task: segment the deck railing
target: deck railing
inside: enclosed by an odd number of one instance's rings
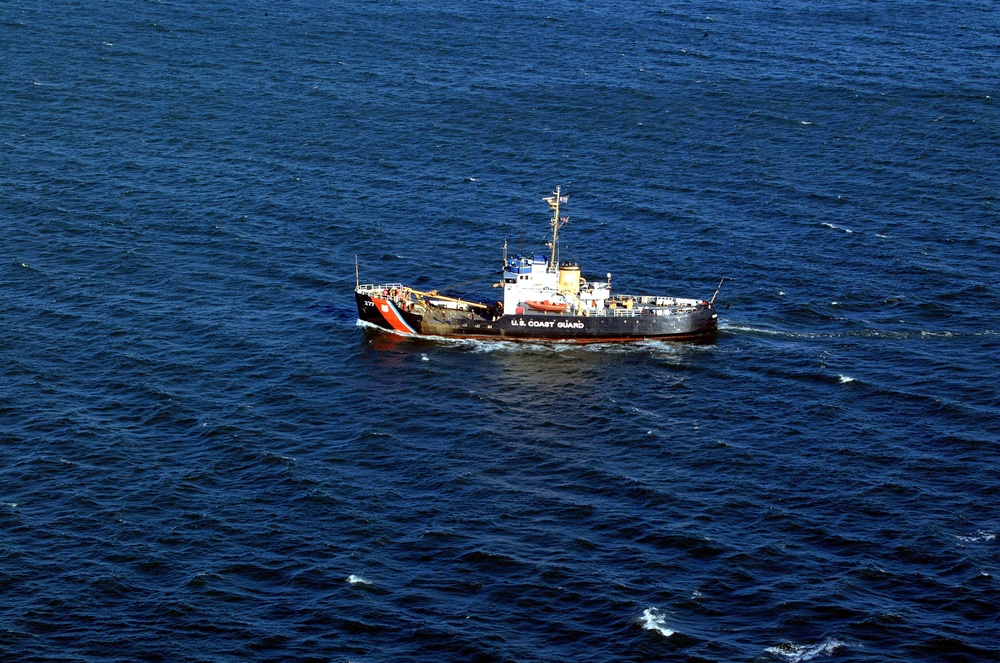
[[[400,289],[404,287],[401,283],[390,283],[386,284],[377,285],[373,284],[367,284],[358,286],[358,290],[365,292],[376,292],[380,293],[385,290]]]

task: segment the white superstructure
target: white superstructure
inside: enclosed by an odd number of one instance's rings
[[[604,313],[606,302],[611,296],[610,283],[587,283],[580,275],[580,267],[573,263],[558,263],[558,230],[568,221],[568,217],[560,217],[560,205],[569,198],[560,194],[558,186],[552,197],[543,198],[553,210],[553,215],[550,223],[553,235],[549,246],[552,256],[536,255],[529,257],[519,255],[506,259],[503,272],[503,314],[510,315],[523,313],[528,309],[559,311],[577,315],[599,315]]]

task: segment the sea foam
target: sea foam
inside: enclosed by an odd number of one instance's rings
[[[800,645],[790,642],[776,646],[765,648],[766,652],[783,660],[795,663],[799,663],[810,660],[821,655],[829,655],[839,647],[846,646],[843,642],[834,639],[815,645]]]
[[[957,536],[956,538],[960,541],[971,543],[974,543],[988,541],[994,541],[996,538],[996,534],[988,531],[980,530],[974,535],[964,536]]]
[[[659,633],[665,637],[670,637],[677,632],[666,626],[666,619],[664,613],[659,609],[655,607],[650,607],[643,611],[640,621],[644,629],[654,631]]]
[[[374,583],[358,575],[352,574],[347,577],[347,582],[353,585],[357,585],[370,586]]]

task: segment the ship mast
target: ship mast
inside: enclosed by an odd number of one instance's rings
[[[560,196],[561,188],[562,187],[558,186],[553,196],[543,198],[553,210],[553,216],[550,223],[552,228],[552,240],[550,244],[551,250],[551,259],[547,271],[551,273],[558,272],[559,261],[558,254],[558,230],[568,221],[568,217],[560,218],[559,213],[560,207],[560,203],[568,201],[568,196]]]

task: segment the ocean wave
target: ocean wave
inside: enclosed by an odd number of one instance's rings
[[[851,2],[821,15],[760,10],[732,2],[686,47],[712,56],[712,77],[671,74],[699,63],[662,39],[692,27],[689,7],[631,9],[613,2],[540,20],[530,3],[340,3],[287,3],[271,12],[178,11],[169,3],[88,3],[90,19],[23,6],[24,28],[0,19],[8,76],[3,144],[13,164],[0,202],[7,259],[0,270],[4,316],[3,477],[5,660],[87,660],[113,652],[120,660],[217,660],[237,652],[264,660],[658,660],[783,661],[989,659],[994,644],[996,521],[989,502],[996,489],[1000,300],[990,276],[1000,247],[989,155],[979,148],[997,101],[983,102],[982,52],[961,46],[994,38],[983,20],[955,30],[967,8],[955,3],[886,15],[887,38],[865,42],[880,67],[859,72],[848,45],[870,35],[869,8]],[[504,237],[527,253],[547,240],[544,195],[561,182],[575,197],[562,255],[626,291],[711,288],[726,274],[716,343],[656,341],[599,345],[413,338],[357,322],[354,258],[417,287],[469,279],[498,263]],[[768,116],[719,128],[721,107],[773,109]],[[906,87],[895,83],[916,66],[935,75]],[[736,38],[750,29],[768,48]],[[671,127],[676,141],[650,140]]]
[[[659,608],[651,607],[644,610],[639,620],[645,630],[653,631],[665,637],[669,637],[674,635],[676,631],[667,627],[666,622],[666,615]]]
[[[996,539],[996,533],[982,530],[978,530],[975,535],[968,535],[964,536],[958,535],[955,537],[960,541],[968,543],[976,543],[992,541]]]
[[[346,582],[352,585],[373,586],[373,583],[361,576],[355,574],[351,574],[346,578]]]
[[[766,648],[765,652],[785,661],[792,663],[802,663],[810,660],[822,655],[829,655],[839,648],[846,646],[844,642],[834,639],[815,645],[800,645],[790,642],[775,646]]]

